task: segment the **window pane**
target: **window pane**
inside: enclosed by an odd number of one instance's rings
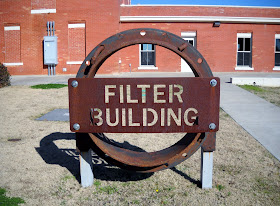
[[[147,50],[151,51],[152,49],[153,51],[152,46],[154,45],[150,44],[147,44]]]
[[[149,52],[141,52],[141,65],[147,65],[148,64],[147,53]]]
[[[193,40],[189,40],[189,42],[193,47],[194,45],[194,41]]]
[[[249,38],[245,38],[245,50],[243,51],[251,51],[251,41],[250,43],[251,39]]]
[[[238,38],[238,51],[243,51],[243,38]]]
[[[276,39],[276,51],[279,51],[280,53],[280,39]]]
[[[243,65],[243,59],[244,55],[243,54],[245,53],[239,52],[237,54],[237,64],[238,66]]]
[[[280,66],[280,53],[276,53],[275,56],[275,66]]]
[[[154,59],[155,61],[154,55],[155,57],[155,53],[153,52],[148,52],[148,65],[156,65],[153,63],[155,63]]]
[[[146,51],[147,49],[148,51],[148,44],[142,44],[142,50]]]
[[[150,51],[154,50],[154,45],[152,44],[141,44],[141,50],[144,51]]]
[[[251,53],[244,53],[244,64],[242,65],[246,66],[250,66],[251,58]]]

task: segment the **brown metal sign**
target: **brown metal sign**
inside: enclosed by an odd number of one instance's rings
[[[205,78],[199,77],[189,77],[187,78],[89,78],[75,78],[69,79],[70,124],[71,131],[75,132],[90,133],[101,133],[105,132],[112,133],[161,133],[186,132],[190,133],[211,132],[217,131],[219,126],[219,111],[220,83],[219,78],[209,77]]]

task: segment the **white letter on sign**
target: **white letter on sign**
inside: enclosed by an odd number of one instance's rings
[[[189,112],[191,111],[195,113],[196,114],[198,114],[198,111],[194,108],[189,108],[185,111],[184,116],[184,118],[185,124],[189,126],[193,126],[194,124],[194,122],[189,122],[188,117]],[[191,118],[192,120],[196,120],[197,116],[192,116]]]
[[[131,97],[131,85],[127,85],[127,103],[138,103],[138,100],[136,99],[132,100]]]
[[[102,111],[98,108],[93,108],[95,109],[91,108],[91,113],[90,111],[91,119],[91,123],[94,124],[94,120],[92,119],[98,119],[99,121],[100,122],[96,123],[97,126],[101,126],[103,123],[103,119],[101,118],[102,114]],[[97,110],[98,114],[99,115],[93,115],[94,111],[95,113]]]
[[[115,93],[113,92],[109,92],[109,89],[112,88],[116,88],[116,85],[105,85],[105,103],[109,103],[109,96],[115,96]]]
[[[158,120],[158,115],[156,111],[154,109],[150,108],[143,108],[143,126],[151,126],[155,125]],[[147,115],[147,111],[149,111],[153,113],[153,121],[149,123],[147,123],[147,119],[148,119]]]
[[[110,109],[108,108],[106,108],[106,121],[109,126],[114,126],[118,125],[119,121],[119,109],[117,108],[115,109],[116,115],[116,120],[113,124],[111,121],[110,114]]]
[[[176,116],[172,108],[168,108],[167,111],[167,126],[170,126],[171,124],[171,117],[172,117],[177,126],[181,126],[181,108],[178,108],[178,117]]]
[[[155,84],[154,87],[154,103],[166,103],[166,100],[160,100],[159,101],[158,96],[163,96],[164,94],[164,92],[160,92],[159,93],[158,88],[166,88],[166,85]]]
[[[140,125],[139,121],[138,123],[134,123],[133,121],[132,108],[128,108],[128,126],[140,126]]]
[[[142,90],[142,103],[146,103],[146,95],[147,97],[146,93],[146,89],[151,87],[149,86],[151,85],[137,85],[137,88],[141,88]]]
[[[181,95],[183,92],[183,86],[179,85],[176,85],[175,83],[174,88],[179,88],[179,91],[178,92],[174,92],[174,95],[176,95],[178,99],[179,103],[183,103],[183,101]]]

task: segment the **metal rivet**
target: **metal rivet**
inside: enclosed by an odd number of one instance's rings
[[[217,81],[214,79],[213,78],[210,82],[210,84],[213,88],[214,87],[217,85]]]
[[[204,61],[203,60],[202,58],[198,58],[197,62],[200,64]]]
[[[85,63],[88,67],[90,65],[90,61],[87,60]]]
[[[145,36],[146,35],[146,31],[142,30],[140,33],[141,36]]]
[[[183,153],[182,156],[185,157],[187,156],[187,153]]]
[[[216,127],[215,123],[211,123],[209,126],[210,131],[211,130],[214,130]]]
[[[73,87],[77,87],[78,85],[78,83],[75,79],[74,82],[73,80],[71,84],[72,86]]]
[[[74,131],[75,130],[79,130],[80,129],[80,125],[77,123],[76,122],[73,126]]]

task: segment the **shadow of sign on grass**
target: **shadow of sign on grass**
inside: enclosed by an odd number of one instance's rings
[[[74,149],[68,147],[64,148],[60,148],[55,142],[60,140],[65,141],[75,141],[75,133],[64,133],[56,132],[58,133],[53,133],[43,138],[40,142],[40,147],[35,148],[38,153],[47,164],[54,164],[59,165],[66,168],[76,178],[78,182],[80,182],[79,159],[79,153]],[[122,181],[120,182],[134,181],[146,179],[153,175],[153,173],[139,173],[131,171],[127,171],[119,168],[113,165],[108,164],[108,163],[97,155],[98,154],[92,153],[93,168],[94,178],[96,179],[110,181]],[[200,182],[190,177],[181,171],[175,168],[171,168],[171,170],[185,178],[187,180],[199,186],[200,186]],[[119,146],[137,151],[144,151],[144,150],[125,141],[124,143],[114,142]]]
[[[61,148],[56,145],[55,141],[62,140],[71,140],[75,141],[75,133],[61,133],[53,133],[43,138],[40,142],[40,147],[35,148],[38,153],[47,164],[55,164],[59,165],[68,169],[76,178],[80,183],[79,164],[79,153],[75,149],[67,148]],[[134,181],[149,178],[153,173],[139,173],[123,170],[115,166],[109,164],[104,160],[94,153],[93,152],[92,158],[94,169],[94,178],[96,179],[112,181],[120,181],[124,182],[129,181]],[[123,142],[124,146],[126,147],[130,144],[127,142]],[[122,143],[117,143],[120,145]],[[129,146],[136,147],[131,145]],[[140,148],[137,149],[140,150]]]

